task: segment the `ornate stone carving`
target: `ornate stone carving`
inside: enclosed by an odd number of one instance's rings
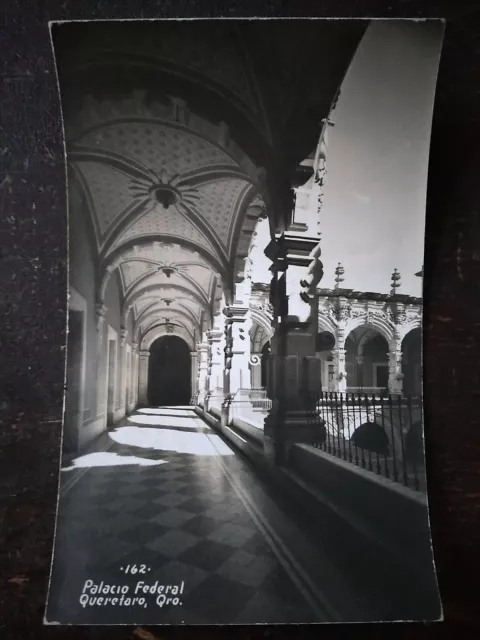
[[[309,303],[311,302],[315,294],[317,285],[323,277],[324,272],[323,269],[323,264],[320,259],[321,253],[321,247],[319,242],[311,252],[309,256],[310,262],[308,269],[307,276],[299,281],[302,289],[300,293],[300,297],[304,302]]]
[[[125,347],[126,343],[126,339],[128,335],[128,330],[124,328],[123,327],[120,331],[120,345],[123,349]]]
[[[399,305],[388,309],[386,313],[388,320],[394,324],[404,324],[407,320],[407,313],[405,308],[403,305]]]
[[[261,364],[261,361],[262,359],[260,354],[251,354],[249,360],[249,364],[252,366],[257,366]]]
[[[350,304],[346,303],[341,303],[335,310],[335,315],[339,323],[340,322],[344,322],[352,317],[352,308]]]
[[[98,303],[95,308],[96,312],[96,327],[98,332],[102,329],[104,322],[107,309],[107,307],[102,303]]]

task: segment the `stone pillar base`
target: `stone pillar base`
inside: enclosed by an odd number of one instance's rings
[[[289,453],[293,444],[298,443],[312,444],[316,442],[324,442],[326,438],[325,421],[318,416],[304,410],[290,410],[283,414],[273,408],[266,417],[264,424],[264,454],[269,464],[280,465],[288,463]]]

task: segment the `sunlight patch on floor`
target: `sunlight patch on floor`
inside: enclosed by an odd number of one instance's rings
[[[158,407],[154,408],[147,408],[137,409],[135,415],[139,413],[141,414],[156,415],[170,415],[180,417],[195,417],[196,415],[192,407]]]
[[[186,417],[171,415],[133,415],[128,418],[128,422],[131,423],[142,425],[162,426],[166,428],[170,427],[175,428],[195,429],[198,425],[192,416]],[[206,424],[204,428],[208,428]]]
[[[213,440],[214,436],[208,436],[202,433],[196,433],[192,432],[188,433],[166,429],[142,428],[131,426],[120,427],[109,433],[109,437],[116,442],[123,445],[167,451],[186,454],[212,456],[227,455],[233,456],[234,452],[229,448],[225,446],[221,447],[217,440]]]
[[[168,462],[163,460],[151,460],[134,456],[123,456],[116,453],[102,451],[104,452],[96,452],[84,455],[74,460],[71,466],[62,468],[61,471],[71,471],[79,468],[98,467],[134,465],[137,466],[150,466],[163,464]]]

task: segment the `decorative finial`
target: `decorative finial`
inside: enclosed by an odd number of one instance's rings
[[[391,279],[392,284],[391,295],[395,295],[396,294],[396,290],[401,286],[401,275],[399,271],[395,268],[392,274]]]
[[[336,277],[335,280],[336,284],[335,285],[335,289],[339,289],[341,284],[344,280],[343,276],[345,272],[343,265],[339,262],[335,270]]]

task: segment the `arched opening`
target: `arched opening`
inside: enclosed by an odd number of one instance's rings
[[[321,374],[320,384],[322,391],[334,391],[334,375],[333,352],[336,342],[335,337],[331,331],[322,330],[316,336],[316,344],[315,348],[316,352],[316,357],[320,360]]]
[[[368,422],[364,423],[355,430],[351,438],[351,442],[356,446],[362,449],[385,456],[389,455],[389,440],[385,430],[383,427],[374,422]]]
[[[421,396],[422,386],[421,359],[421,332],[420,328],[415,328],[405,335],[402,345],[402,373],[404,374],[403,385],[403,391],[405,395],[417,396]]]
[[[389,347],[386,339],[374,329],[368,326],[361,326],[351,331],[345,342],[346,358],[347,384],[348,391],[368,392],[372,390],[378,391],[387,391],[389,380],[388,355]]]
[[[191,392],[191,371],[190,352],[188,346],[184,340],[176,336],[162,336],[153,342],[150,348],[148,379],[148,403],[153,406],[184,405],[189,404]]]

